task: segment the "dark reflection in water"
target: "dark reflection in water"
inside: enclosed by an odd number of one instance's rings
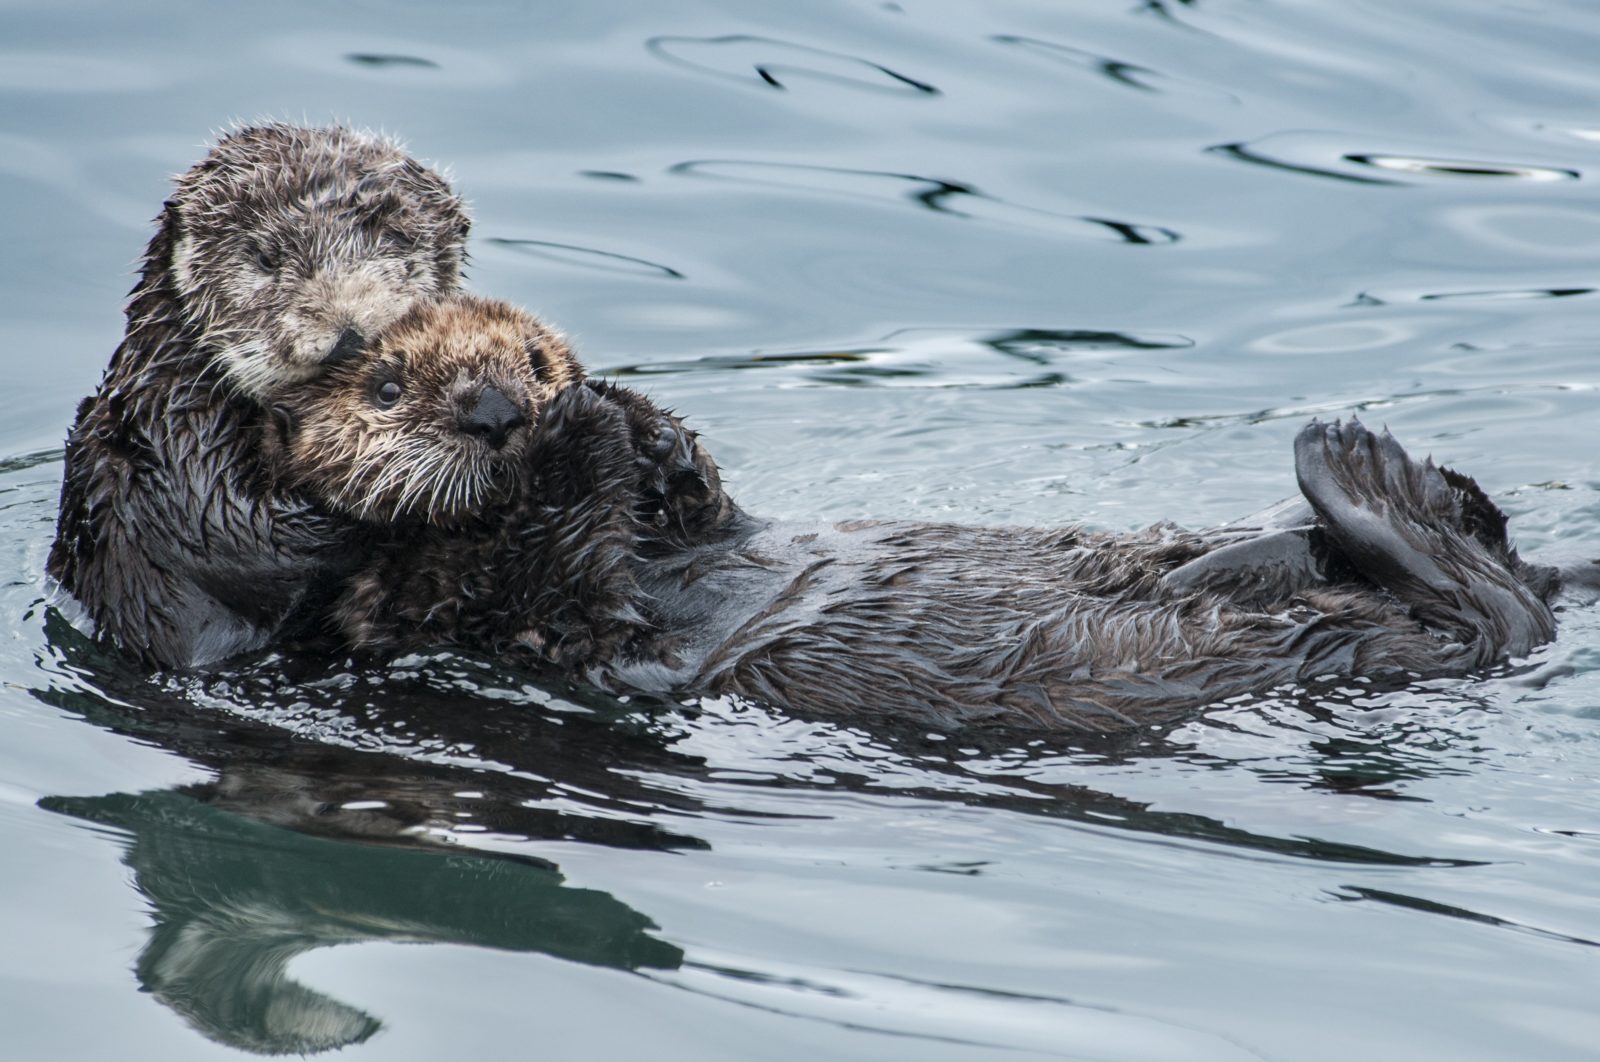
[[[375,68],[392,67],[401,67],[435,69],[439,68],[439,64],[431,60],[416,56],[397,54],[363,53],[350,53],[345,56],[346,60],[360,66]]]
[[[724,983],[684,988],[731,1000],[762,970],[699,960],[653,934],[651,919],[602,891],[567,887],[556,867],[541,859],[481,851],[443,841],[557,839],[659,851],[705,848],[691,824],[829,815],[825,805],[791,799],[794,815],[766,811],[772,791],[854,793],[864,800],[935,801],[1240,858],[1362,868],[1464,868],[1478,861],[1245,829],[1216,816],[1164,809],[1080,783],[1088,772],[1165,759],[1224,774],[1244,768],[1265,782],[1391,801],[1406,782],[1461,769],[1451,747],[1471,738],[1420,720],[1367,731],[1348,720],[1387,694],[1383,689],[1298,688],[1253,708],[1238,705],[1208,724],[1221,732],[1270,724],[1296,751],[1258,764],[1203,752],[1184,731],[1155,731],[1068,743],[1034,733],[962,735],[952,742],[879,723],[869,732],[822,721],[796,743],[791,716],[754,706],[641,706],[544,688],[483,662],[443,654],[364,669],[271,657],[204,677],[151,681],[47,611],[44,623],[59,671],[77,682],[33,691],[36,697],[105,728],[170,751],[211,772],[203,783],[162,791],[43,799],[41,807],[121,832],[135,887],[148,899],[155,925],[134,969],[142,987],[211,1039],[253,1051],[308,1053],[364,1040],[382,1019],[288,980],[287,964],[312,948],[362,941],[444,942],[541,953],[579,963],[633,971],[693,969]],[[688,751],[698,733],[725,731],[743,716],[766,735],[770,772],[741,767],[733,784],[723,764]],[[926,869],[982,876],[982,862],[956,860]],[[1041,337],[1019,330],[1004,340],[1027,348]]]
[[[1344,158],[1351,162],[1384,170],[1422,176],[1513,179],[1539,181],[1578,180],[1581,176],[1579,171],[1572,169],[1463,160],[1433,159],[1377,154],[1345,154]]]
[[[1347,151],[1337,146],[1335,133],[1279,133],[1251,142],[1228,143],[1212,146],[1206,151],[1260,166],[1358,184],[1410,184],[1415,179],[1487,179],[1547,182],[1581,179],[1581,173],[1576,169],[1464,159],[1430,158],[1392,154]],[[1373,175],[1375,169],[1386,176]]]
[[[1430,293],[1419,296],[1419,301],[1464,300],[1507,300],[1561,298],[1567,298],[1592,294],[1596,289],[1589,287],[1491,290],[1475,291]]]
[[[1358,886],[1346,886],[1334,896],[1339,899],[1349,901],[1370,901],[1424,913],[1445,916],[1492,927],[1506,929],[1557,942],[1600,948],[1600,941],[1593,940],[1532,926],[1524,923],[1392,891]]]
[[[677,280],[685,279],[685,274],[669,266],[635,257],[574,245],[530,239],[487,237],[483,242],[521,254],[546,259],[564,265],[573,265],[606,271],[637,275],[645,275]],[[615,179],[632,180],[627,175],[613,174],[590,174]]]
[[[1192,9],[1198,6],[1198,0],[1140,0],[1132,7],[1135,12],[1153,15],[1174,25],[1192,30],[1196,28],[1178,17],[1176,11],[1180,9]]]
[[[1136,64],[1115,60],[1076,48],[1023,36],[1011,35],[994,35],[990,39],[999,44],[1017,47],[1092,70],[1121,85],[1146,92],[1160,92],[1160,88],[1146,80],[1161,78],[1158,72]]]
[[[266,824],[279,810],[270,799],[258,810],[242,789],[225,779],[193,789],[85,798],[46,797],[40,807],[124,832],[134,885],[149,902],[154,928],[134,967],[141,987],[212,1040],[262,1054],[311,1053],[366,1040],[381,1026],[379,1019],[289,979],[288,963],[313,948],[368,941],[463,944],[546,954],[570,961],[625,970],[675,968],[683,960],[681,950],[650,935],[651,921],[602,891],[567,887],[555,866],[525,858],[346,843]],[[281,775],[257,794],[298,787]],[[323,785],[323,778],[301,778],[307,786]]]
[[[1090,329],[1017,329],[972,335],[952,334],[938,329],[896,329],[879,344],[826,350],[751,353],[608,367],[608,374],[625,377],[785,368],[803,370],[809,382],[844,387],[918,387],[1003,389],[1061,386],[1074,382],[1072,376],[1056,367],[1057,360],[1090,351],[1151,351],[1192,347],[1193,341],[1184,336],[1128,333]],[[989,356],[1000,355],[1004,360],[995,364]]]
[[[809,77],[869,90],[939,96],[939,89],[928,83],[905,75],[869,60],[771,38],[751,35],[728,35],[710,38],[659,36],[646,41],[646,47],[654,54],[671,63],[716,76],[748,81],[746,70],[753,70],[760,81],[775,89],[786,90],[785,77]]]
[[[372,693],[401,703],[406,720],[370,712],[372,705],[344,684],[298,686],[244,671],[207,680],[201,693],[291,703],[306,723],[341,710],[373,744],[414,742],[411,756],[306,739],[293,730],[235,716],[149,682],[51,615],[46,624],[70,671],[91,675],[105,694],[55,688],[34,691],[39,699],[81,715],[91,723],[167,749],[214,773],[208,782],[164,791],[85,798],[46,797],[40,807],[125,832],[134,886],[148,899],[155,925],[134,969],[142,987],[212,1040],[261,1053],[310,1053],[364,1040],[380,1026],[379,1019],[299,985],[285,973],[292,959],[313,948],[365,941],[451,943],[541,953],[579,963],[627,970],[676,968],[683,952],[652,935],[653,922],[605,892],[567,887],[555,866],[541,859],[471,850],[444,842],[480,833],[504,839],[566,839],[618,847],[666,850],[705,847],[704,841],[620,815],[645,797],[631,779],[609,774],[606,744],[645,748],[629,759],[637,768],[653,762],[659,750],[613,729],[600,730],[579,755],[562,756],[563,727],[529,728],[495,714],[493,702],[435,704],[460,718],[445,736],[418,720],[416,693],[402,679]],[[560,798],[566,786],[595,795],[583,815],[534,805]],[[513,766],[496,765],[492,757],[507,744],[525,753]],[[557,762],[567,768],[555,777],[541,772]],[[431,761],[422,752],[454,749]]]
[[[1079,48],[1023,35],[999,34],[988,38],[993,42],[1059,64],[1086,70],[1119,86],[1151,94],[1185,93],[1204,96],[1234,104],[1241,103],[1238,97],[1220,90],[1182,81],[1147,66],[1112,58]]]
[[[967,219],[978,218],[1036,226],[1040,217],[1095,226],[1124,243],[1136,245],[1174,244],[1184,237],[1172,228],[1083,215],[1068,215],[1015,204],[983,192],[969,183],[904,173],[790,163],[720,159],[687,161],[670,166],[669,173],[764,185],[796,186],[810,190],[878,197],[890,191],[935,213]]]
[[[426,842],[445,833],[487,833],[519,840],[574,840],[611,847],[665,851],[706,847],[704,841],[649,820],[657,810],[704,811],[698,801],[644,785],[634,772],[696,767],[649,735],[618,725],[614,715],[548,712],[529,694],[518,700],[519,681],[496,689],[485,667],[451,656],[358,673],[318,664],[299,666],[277,658],[162,687],[95,646],[51,610],[46,619],[47,630],[67,669],[87,681],[89,689],[46,688],[33,691],[38,699],[112,731],[156,744],[219,776],[211,797],[268,822],[315,834],[399,843]],[[583,813],[572,810],[572,793],[582,793]]]
[[[357,672],[320,664],[286,675],[278,658],[166,691],[144,688],[137,712],[121,707],[138,675],[117,660],[100,657],[83,636],[55,616],[49,622],[53,642],[75,670],[107,692],[35,690],[35,696],[100,726],[157,744],[215,772],[215,781],[185,791],[197,800],[301,833],[406,846],[429,845],[448,834],[490,833],[503,838],[558,839],[659,851],[705,848],[706,842],[680,830],[707,814],[759,819],[792,817],[695,795],[723,766],[675,747],[701,729],[728,726],[725,713],[775,725],[794,716],[753,705],[720,707],[702,725],[696,705],[628,706],[592,693],[588,711],[542,705],[527,677],[447,653]],[[828,755],[854,760],[857,770],[829,769],[826,787],[872,793],[889,766],[907,767],[917,782],[896,774],[895,795],[968,804],[1321,861],[1407,866],[1463,866],[1472,860],[1389,852],[1311,839],[1261,836],[1201,815],[1169,812],[1036,772],[1039,767],[1089,768],[1174,758],[1211,770],[1239,764],[1201,753],[1164,730],[1063,740],[1033,731],[963,734],[952,744],[914,728],[876,720],[871,731],[822,719],[810,740],[841,739]],[[1309,685],[1260,702],[1279,727],[1315,736],[1294,772],[1264,766],[1261,777],[1320,789],[1358,764],[1366,796],[1395,783],[1458,770],[1440,762],[1443,751],[1466,738],[1419,723],[1389,726],[1381,738],[1352,727],[1343,741],[1322,732],[1392,692],[1369,685],[1353,690]],[[816,789],[812,773],[790,776],[782,772],[741,778],[741,790]],[[817,749],[777,749],[772,762],[803,766]],[[976,778],[991,784],[978,793],[963,783]]]
[[[1383,185],[1397,185],[1403,182],[1393,179],[1376,177],[1346,172],[1305,163],[1294,162],[1270,156],[1253,145],[1241,142],[1217,145],[1205,149],[1210,152],[1264,167],[1360,184]]]

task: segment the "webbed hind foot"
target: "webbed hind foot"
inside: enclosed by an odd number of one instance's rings
[[[1441,470],[1430,460],[1416,463],[1387,431],[1375,435],[1353,417],[1349,422],[1311,422],[1295,440],[1296,474],[1303,492],[1342,554],[1362,575],[1410,605],[1420,619],[1450,632],[1476,648],[1480,664],[1524,654],[1554,635],[1554,619],[1547,605],[1522,579],[1519,563],[1505,536],[1505,518],[1470,478]]]

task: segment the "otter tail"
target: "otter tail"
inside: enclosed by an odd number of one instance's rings
[[[1545,599],[1550,589],[1544,571],[1523,563],[1506,537],[1506,518],[1471,478],[1427,462],[1415,463],[1387,430],[1377,436],[1353,418],[1348,423],[1311,421],[1295,440],[1296,473],[1302,491],[1340,551],[1360,573],[1410,606],[1417,618],[1456,637],[1472,651],[1476,667],[1524,654],[1554,637],[1555,619]]]

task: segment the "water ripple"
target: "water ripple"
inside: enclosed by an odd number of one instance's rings
[[[439,64],[431,60],[417,56],[401,54],[369,53],[349,53],[344,58],[348,61],[365,67],[405,67],[439,69]]]
[[[1431,914],[1436,914],[1534,936],[1548,940],[1591,947],[1600,947],[1600,941],[1530,925],[1525,923],[1456,906],[1388,890],[1356,886],[1346,886],[1344,892],[1333,894],[1339,899],[1349,901],[1371,901]]]
[[[1428,293],[1417,296],[1419,301],[1466,300],[1490,301],[1569,298],[1593,294],[1596,289],[1589,287],[1501,289]]]
[[[531,239],[488,237],[482,242],[526,256],[546,259],[564,264],[623,274],[652,276],[670,279],[685,279],[685,274],[672,267],[637,257],[564,243]]]
[[[1414,178],[1429,179],[1515,180],[1546,183],[1581,179],[1581,172],[1573,168],[1455,158],[1413,156],[1408,154],[1353,151],[1338,146],[1337,140],[1356,138],[1347,134],[1294,132],[1274,134],[1255,141],[1214,145],[1206,151],[1260,166],[1353,183],[1372,184],[1403,184]]]
[[[878,199],[888,190],[931,211],[953,217],[999,221],[1036,228],[1040,217],[1074,223],[1073,227],[1089,224],[1115,237],[1118,242],[1134,245],[1175,244],[1184,238],[1180,232],[1167,227],[1085,215],[1068,215],[1013,203],[985,193],[968,183],[903,173],[805,164],[738,160],[692,160],[673,165],[667,172],[754,184],[793,187],[816,192],[830,192]]]
[[[1394,180],[1341,172],[1335,169],[1273,157],[1248,143],[1239,142],[1212,146],[1205,150],[1209,153],[1214,153],[1256,165],[1298,173],[1355,183],[1382,185],[1394,185],[1402,182]]]
[[[995,43],[1016,48],[1057,63],[1085,69],[1121,86],[1153,94],[1171,94],[1177,90],[1212,96],[1234,103],[1241,101],[1231,94],[1182,82],[1150,67],[1101,55],[1082,49],[1026,36],[1001,34],[989,38]]]
[[[1545,182],[1581,179],[1580,171],[1574,169],[1454,159],[1420,158],[1395,155],[1353,153],[1342,156],[1347,161],[1383,170],[1413,175],[1472,178],[1517,179]]]
[[[707,38],[672,36],[657,36],[645,42],[648,50],[668,62],[727,79],[748,82],[750,69],[766,85],[782,91],[790,88],[779,75],[809,77],[871,91],[936,96],[942,94],[934,85],[899,73],[879,63],[857,57],[762,36],[736,34]]]
[[[1085,353],[1100,351],[1146,351],[1192,347],[1193,341],[1181,335],[1090,330],[1017,329],[979,334],[955,334],[939,329],[901,329],[885,337],[881,343],[817,350],[751,353],[612,367],[607,371],[623,377],[785,368],[801,375],[805,384],[854,387],[1010,389],[1061,386],[1081,382],[1064,370],[1060,362]]]

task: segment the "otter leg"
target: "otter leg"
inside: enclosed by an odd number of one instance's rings
[[[1470,478],[1412,460],[1387,430],[1377,436],[1353,418],[1348,423],[1312,421],[1295,440],[1296,474],[1303,493],[1314,507],[1331,541],[1357,571],[1404,602],[1421,621],[1449,632],[1473,650],[1477,666],[1525,653],[1553,637],[1555,623],[1549,607],[1518,573],[1522,566],[1505,537],[1505,518]]]
[[[1205,593],[1223,598],[1236,605],[1263,606],[1282,601],[1317,586],[1325,586],[1350,574],[1350,568],[1330,545],[1322,528],[1313,525],[1296,528],[1258,531],[1248,534],[1230,534],[1218,547],[1162,575],[1162,585],[1177,596]]]
[[[1353,568],[1345,562],[1318,523],[1317,514],[1303,497],[1288,498],[1254,514],[1199,532],[1208,552],[1164,574],[1162,584],[1170,592],[1181,597],[1204,592],[1242,606],[1264,607],[1280,603],[1302,592],[1357,577]]]

